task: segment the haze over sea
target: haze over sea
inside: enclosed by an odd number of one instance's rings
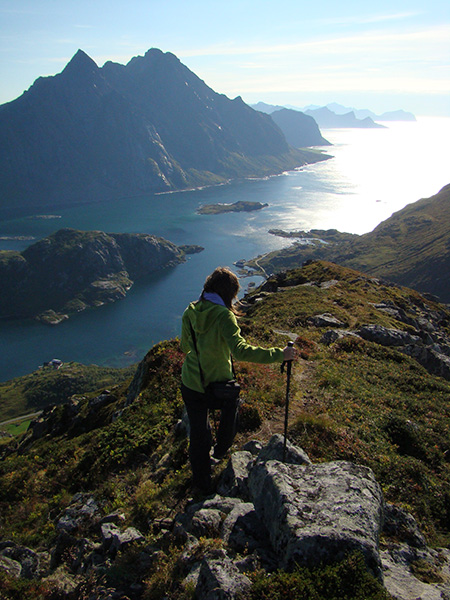
[[[448,141],[450,137],[450,118],[423,118],[415,122],[389,122],[386,129],[358,129],[322,130],[323,135],[334,145],[324,149],[333,159],[278,176],[260,180],[248,180],[200,190],[129,198],[109,203],[99,203],[43,212],[56,218],[22,218],[0,221],[0,249],[19,250],[63,227],[111,232],[144,232],[161,236],[177,244],[197,244],[206,248],[203,252],[189,257],[186,263],[161,272],[135,284],[124,300],[82,313],[54,328],[28,321],[0,322],[0,380],[4,381],[33,371],[42,363],[53,358],[90,364],[121,366],[138,362],[155,342],[179,335],[182,313],[188,302],[198,297],[205,277],[218,265],[232,265],[237,260],[251,258],[259,254],[288,245],[289,241],[268,234],[268,229],[335,229],[361,234],[372,230],[375,226],[406,205],[436,193],[449,182]],[[199,215],[196,211],[200,205],[214,203],[231,203],[239,200],[269,203],[268,207],[256,212],[215,215]],[[34,241],[3,239],[17,236],[34,236]],[[244,290],[251,279],[242,279]]]

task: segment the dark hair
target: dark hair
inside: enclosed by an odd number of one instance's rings
[[[216,293],[221,297],[228,309],[232,310],[232,304],[239,290],[239,281],[237,276],[227,267],[218,267],[209,275],[205,281],[202,294],[203,297],[203,292]]]

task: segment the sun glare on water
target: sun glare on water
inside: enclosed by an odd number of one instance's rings
[[[421,117],[415,122],[385,122],[386,129],[367,129],[323,130],[323,135],[334,145],[327,151],[335,157],[319,166],[335,187],[332,193],[324,195],[324,200],[321,206],[316,205],[309,215],[312,223],[311,228],[334,228],[360,234],[371,230],[378,224],[408,204],[437,193],[442,187],[450,182],[450,170],[447,145],[450,134],[450,118]]]

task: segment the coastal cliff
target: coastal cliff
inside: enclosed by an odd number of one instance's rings
[[[0,277],[2,281],[2,290],[0,296],[0,318],[19,318],[32,317],[49,324],[56,324],[72,315],[85,309],[123,298],[134,281],[161,269],[173,266],[184,260],[184,252],[167,240],[146,234],[109,234],[98,231],[85,232],[72,229],[64,229],[30,246],[22,252],[0,251]]]

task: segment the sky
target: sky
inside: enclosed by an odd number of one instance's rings
[[[249,104],[261,101],[271,104],[295,106],[301,108],[311,104],[322,106],[334,102],[360,109],[366,108],[378,113],[400,109],[412,112],[417,116],[450,116],[450,0],[379,0],[372,2],[360,0],[95,0],[0,0],[0,104],[18,98],[38,77],[58,74],[80,48],[101,67],[108,59],[125,65],[133,56],[142,55],[152,47],[174,53],[183,63],[217,92],[232,98],[240,96]]]

